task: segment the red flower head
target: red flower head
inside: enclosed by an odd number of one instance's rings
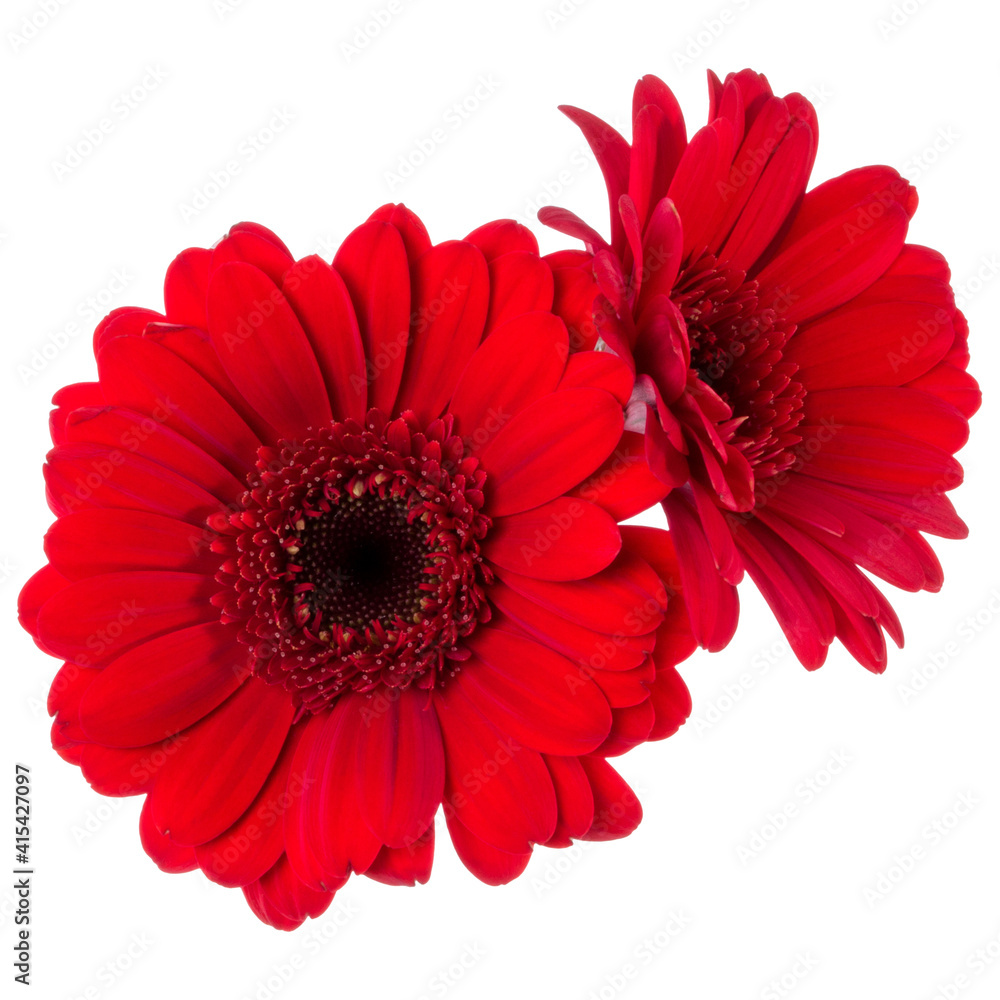
[[[611,242],[564,209],[543,209],[542,221],[585,242],[588,249],[552,255],[558,306],[584,350],[602,344],[629,362],[636,374],[623,444],[634,456],[642,452],[659,481],[697,641],[712,650],[725,646],[739,617],[735,586],[747,571],[768,601],[798,657],[809,669],[820,666],[834,637],[870,670],[882,671],[887,660],[883,630],[901,645],[901,628],[889,604],[858,567],[908,591],[939,589],[942,568],[921,532],[957,539],[968,533],[945,494],[961,482],[961,468],[952,456],[967,439],[968,420],[981,402],[976,381],[968,374],[967,323],[954,304],[947,263],[936,251],[904,242],[917,193],[893,168],[862,167],[805,192],[817,147],[816,114],[801,94],[775,97],[764,76],[745,69],[721,82],[710,72],[710,122],[687,141],[683,116],[671,91],[657,77],[645,76],[634,89],[632,146],[607,124],[576,108],[562,109],[584,132],[603,170],[611,203]]]
[[[567,328],[552,312],[553,280],[529,232],[513,223],[493,223],[458,241],[432,246],[421,222],[402,206],[387,206],[349,236],[331,265],[314,256],[295,261],[275,235],[257,225],[237,225],[217,247],[182,252],[166,273],[164,314],[132,308],[112,312],[94,334],[100,381],[70,386],[57,393],[45,478],[56,521],[45,539],[49,562],[21,592],[21,619],[43,650],[65,660],[50,694],[54,745],[102,794],[147,794],[140,825],[144,849],[167,872],[199,868],[220,885],[239,886],[261,920],[288,929],[321,912],[353,871],[393,885],[427,881],[431,865],[435,814],[442,805],[455,848],[472,873],[493,884],[521,873],[534,845],[625,836],[639,823],[639,803],[605,758],[677,730],[691,705],[674,665],[694,648],[681,598],[671,596],[678,572],[668,535],[655,529],[619,528],[614,513],[642,479],[626,457],[611,475],[632,379],[624,363],[604,353],[569,353]]]

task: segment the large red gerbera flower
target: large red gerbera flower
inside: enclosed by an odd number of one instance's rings
[[[50,691],[54,745],[104,795],[147,794],[140,827],[145,850],[167,872],[199,868],[220,885],[239,886],[261,920],[288,929],[321,912],[352,871],[395,885],[427,881],[437,812],[442,804],[451,838],[468,869],[490,884],[508,881],[523,870],[534,844],[565,846],[574,838],[605,839],[627,835],[641,818],[637,800],[606,759],[644,740],[666,737],[685,720],[691,701],[674,665],[694,648],[682,601],[672,594],[677,571],[668,534],[654,529],[621,529],[605,508],[631,504],[634,470],[607,479],[601,470],[619,443],[632,378],[610,354],[569,354],[567,328],[552,312],[553,282],[529,232],[513,223],[490,224],[463,240],[432,246],[421,222],[401,206],[387,206],[349,236],[331,266],[313,255],[296,262],[275,235],[257,225],[238,225],[213,249],[182,252],[167,271],[164,314],[132,308],[112,312],[94,334],[99,379],[58,392],[45,478],[56,521],[46,537],[47,564],[21,592],[21,619],[43,650],[66,661]]]
[[[881,165],[857,169],[805,192],[817,147],[816,112],[799,93],[777,98],[763,76],[746,69],[721,82],[710,72],[710,122],[687,141],[683,117],[672,92],[657,77],[645,76],[634,89],[632,145],[610,126],[578,108],[562,109],[586,134],[604,173],[611,204],[610,242],[565,209],[542,209],[542,221],[586,242],[588,250],[552,255],[558,306],[584,349],[600,344],[630,361],[636,377],[624,443],[632,454],[643,454],[659,480],[696,637],[707,649],[720,649],[731,638],[739,612],[735,586],[747,571],[774,612],[798,657],[809,669],[821,665],[835,637],[867,668],[881,672],[887,660],[883,629],[901,645],[901,627],[889,604],[858,567],[908,591],[940,588],[941,566],[920,532],[958,539],[968,532],[945,495],[962,481],[953,453],[963,445],[981,395],[968,373],[967,324],[954,303],[947,264],[936,251],[904,242],[917,193],[895,170]]]

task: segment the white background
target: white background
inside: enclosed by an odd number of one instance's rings
[[[565,0],[508,0],[394,0],[395,15],[360,52],[343,48],[386,0],[170,0],[70,0],[25,44],[11,40],[43,1],[5,0],[0,18],[2,392],[4,439],[2,582],[4,768],[29,763],[34,780],[35,995],[46,998],[456,997],[773,998],[884,998],[997,997],[1000,965],[977,965],[977,948],[1000,955],[999,614],[996,502],[998,256],[996,6],[971,0],[883,2]],[[968,483],[953,496],[972,529],[970,541],[934,543],[947,571],[942,594],[892,595],[909,637],[883,677],[872,677],[837,648],[815,675],[795,664],[760,598],[744,587],[741,631],[724,654],[695,656],[685,667],[698,719],[667,743],[644,746],[619,763],[645,803],[645,820],[632,838],[568,853],[539,849],[524,876],[507,888],[486,888],[465,871],[442,835],[430,884],[410,890],[353,880],[327,917],[287,935],[258,924],[238,892],[210,885],[200,874],[165,876],[141,852],[136,829],[140,800],[102,800],[49,748],[44,696],[55,667],[13,623],[16,592],[42,561],[41,539],[49,521],[40,480],[49,398],[60,385],[94,376],[86,303],[124,269],[129,286],[107,304],[160,306],[162,272],[183,246],[212,244],[235,221],[253,219],[275,228],[297,255],[332,248],[382,202],[403,200],[423,217],[435,241],[461,236],[485,220],[511,215],[527,222],[548,193],[606,230],[603,183],[556,104],[572,102],[625,126],[635,78],[654,71],[678,92],[692,132],[706,117],[705,69],[725,73],[748,65],[766,73],[779,95],[799,89],[818,104],[821,138],[814,183],[860,164],[886,162],[907,173],[922,197],[909,237],[947,254],[971,321],[973,365],[988,398],[964,453]],[[92,154],[60,177],[53,165],[105,116],[114,127]],[[447,138],[401,185],[386,177],[437,127]],[[232,159],[241,170],[208,206],[185,220],[182,209]],[[908,705],[900,693],[949,642],[959,651]],[[73,322],[77,331],[38,374],[26,379],[18,367]],[[786,805],[796,814],[755,858],[738,853]],[[922,857],[878,902],[864,893],[917,846]],[[279,110],[295,119],[250,161],[244,146]],[[122,118],[119,94],[141,85],[151,67],[167,77]],[[0,889],[5,979],[13,936],[10,889]],[[686,925],[664,948],[645,946],[674,914]],[[838,752],[851,762],[827,783],[826,763]],[[480,107],[464,118],[450,110],[476,93]],[[977,803],[962,820],[950,811],[964,793]],[[543,250],[559,248],[561,239],[542,234]],[[447,971],[465,954],[461,978]]]

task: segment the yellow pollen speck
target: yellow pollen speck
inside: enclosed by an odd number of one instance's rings
[[[364,484],[359,480],[354,483],[351,489],[352,493],[355,498],[360,498],[364,491]]]

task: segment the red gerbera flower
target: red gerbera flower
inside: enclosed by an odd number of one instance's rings
[[[933,250],[904,242],[917,193],[895,170],[881,165],[857,169],[806,192],[818,137],[815,110],[799,93],[776,98],[763,75],[745,69],[721,82],[710,72],[710,122],[687,141],[681,109],[663,81],[648,75],[634,89],[632,146],[610,126],[578,108],[562,109],[584,132],[603,170],[611,203],[611,242],[564,209],[542,209],[541,220],[586,242],[589,252],[570,251],[550,257],[557,283],[557,307],[577,334],[577,347],[605,346],[630,362],[636,375],[624,444],[658,476],[696,637],[707,649],[721,649],[732,636],[739,613],[735,586],[747,571],[769,603],[798,657],[809,669],[820,666],[834,637],[871,671],[885,669],[885,631],[901,645],[901,627],[889,604],[858,567],[908,591],[940,589],[942,569],[921,532],[959,539],[968,533],[945,494],[961,482],[961,468],[952,455],[963,445],[981,396],[968,367],[967,324],[954,302],[946,261]]]
[[[352,871],[395,885],[427,881],[431,864],[435,815],[442,803],[454,847],[470,870],[489,883],[506,882],[524,870],[533,845],[624,836],[640,821],[640,805],[605,758],[677,730],[691,705],[674,665],[694,648],[681,599],[670,596],[678,573],[668,535],[655,529],[622,529],[604,508],[627,502],[635,475],[590,479],[618,445],[632,377],[610,354],[569,354],[567,328],[552,312],[553,282],[529,232],[513,223],[491,223],[462,240],[432,246],[421,221],[400,206],[386,206],[348,237],[332,266],[314,256],[296,262],[272,232],[241,224],[214,248],[185,250],[168,269],[164,312],[116,309],[94,334],[100,381],[69,386],[57,393],[45,478],[56,521],[45,539],[49,562],[21,592],[21,619],[43,650],[66,660],[50,692],[54,745],[104,795],[148,794],[140,821],[144,848],[165,871],[203,870],[215,883],[241,887],[259,918],[288,929],[321,912]]]

